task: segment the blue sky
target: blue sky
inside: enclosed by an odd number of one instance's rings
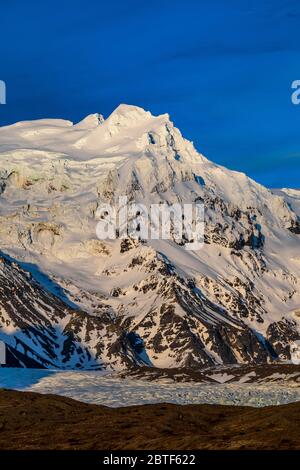
[[[0,79],[7,83],[7,105],[0,107],[0,125],[26,119],[49,117],[61,117],[76,121],[93,112],[99,112],[107,116],[120,102],[142,106],[155,114],[168,112],[176,125],[208,158],[233,169],[244,171],[260,182],[272,187],[300,187],[300,106],[291,105],[291,82],[300,78],[300,4],[298,0],[235,0],[185,1],[103,0],[47,0],[43,2],[30,0],[10,0],[0,4]]]

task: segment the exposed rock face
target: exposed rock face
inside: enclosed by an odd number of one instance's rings
[[[112,364],[116,361],[121,364],[136,365],[145,363],[138,357],[144,348],[135,344],[123,330],[121,326],[114,323],[105,308],[99,318],[80,310],[67,299],[63,300],[40,286],[33,278],[30,273],[24,270],[16,263],[0,257],[0,337],[6,344],[7,366],[59,368],[80,368],[101,369],[103,365],[102,357],[106,352]]]
[[[121,367],[136,365],[150,365],[162,362],[167,355],[171,365],[172,361],[182,367],[196,367],[215,364],[216,360],[220,363],[266,362],[271,356],[251,330],[241,322],[233,319],[222,309],[203,297],[198,296],[193,286],[174,274],[168,274],[165,269],[165,263],[157,258],[147,259],[143,266],[150,276],[140,283],[132,286],[137,298],[147,296],[153,300],[151,309],[138,316],[129,317],[122,314],[126,307],[121,302],[116,310],[108,308],[109,299],[97,303],[97,312],[92,315],[77,309],[70,301],[66,302],[41,287],[29,273],[20,268],[18,264],[1,257],[0,268],[0,309],[1,339],[6,342],[8,349],[8,365],[22,365],[32,367],[84,368]],[[121,290],[111,295],[126,298],[126,292]]]
[[[240,173],[230,171],[210,162],[182,137],[166,115],[155,117],[139,108],[122,105],[106,120],[96,113],[75,125],[67,121],[50,120],[22,123],[0,129],[0,248],[3,254],[0,265],[0,339],[7,343],[9,362],[32,366],[75,368],[125,368],[133,365],[163,367],[195,367],[226,363],[260,363],[290,359],[290,343],[299,339],[300,276],[299,235],[300,192],[285,190],[275,194]],[[189,240],[186,233],[178,241],[171,223],[171,240],[148,240],[144,237],[122,239],[98,240],[96,236],[97,210],[104,202],[117,207],[119,196],[126,196],[129,202],[152,204],[186,204],[202,202],[205,208],[204,248],[196,252],[185,250]],[[12,263],[4,253],[17,261]]]

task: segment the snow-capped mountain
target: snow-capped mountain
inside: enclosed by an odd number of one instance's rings
[[[121,105],[106,120],[99,114],[90,115],[79,123],[51,119],[19,123],[0,128],[0,248],[2,253],[0,267],[0,339],[8,344],[11,354],[27,366],[35,362],[45,367],[122,368],[132,364],[165,367],[198,366],[222,363],[255,363],[290,359],[289,343],[300,338],[300,191],[292,190],[270,191],[241,173],[228,170],[207,160],[173,125],[167,114],[156,117],[138,107]],[[122,239],[102,241],[96,237],[97,209],[103,202],[114,204],[122,194],[130,200],[146,204],[203,202],[205,207],[205,244],[202,250],[190,251],[174,240],[142,240]]]

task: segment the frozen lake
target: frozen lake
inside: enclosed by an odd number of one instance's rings
[[[199,404],[203,403],[216,404],[260,406],[283,404],[300,400],[300,387],[292,387],[273,384],[223,384],[209,385],[198,383],[190,383],[150,382],[128,378],[122,379],[113,375],[97,371],[68,371],[25,369],[16,369],[0,368],[0,387],[3,388],[54,394],[66,396],[85,402],[114,407],[164,402],[182,404]]]

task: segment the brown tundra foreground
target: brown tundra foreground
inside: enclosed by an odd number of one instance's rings
[[[300,402],[286,405],[259,408],[212,405],[182,405],[163,404],[136,406],[115,409],[102,406],[86,404],[56,395],[42,395],[34,393],[0,390],[0,449],[63,449],[118,450],[135,449],[153,450],[240,449],[300,449]]]

